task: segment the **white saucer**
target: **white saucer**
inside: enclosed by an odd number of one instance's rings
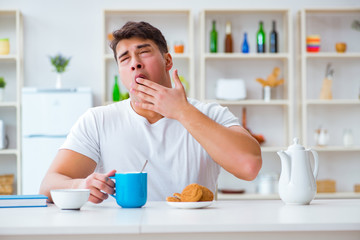
[[[167,202],[167,204],[173,207],[185,209],[189,209],[204,208],[209,206],[215,201],[203,201],[201,202]]]

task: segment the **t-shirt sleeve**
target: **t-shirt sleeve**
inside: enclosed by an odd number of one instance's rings
[[[215,121],[220,124],[226,127],[232,127],[230,126],[240,125],[239,120],[227,107],[224,107],[216,103],[208,103],[203,106],[204,108],[202,112]]]
[[[84,155],[90,158],[98,163],[100,158],[99,139],[98,127],[97,126],[96,118],[93,112],[89,109],[88,111],[81,116],[71,129],[65,141],[59,149],[69,149]]]

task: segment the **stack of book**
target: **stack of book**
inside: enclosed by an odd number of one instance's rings
[[[46,201],[49,198],[44,195],[0,195],[0,208],[7,208],[28,207],[46,207],[47,205]]]

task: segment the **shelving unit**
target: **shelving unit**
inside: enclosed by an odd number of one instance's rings
[[[128,21],[145,21],[160,29],[168,43],[169,51],[172,56],[174,64],[173,69],[178,69],[180,75],[184,77],[188,81],[190,88],[187,93],[189,97],[195,97],[194,66],[194,38],[193,34],[194,30],[193,17],[190,10],[173,10],[175,9],[167,10],[143,10],[124,9],[120,10],[103,10],[103,77],[102,81],[103,85],[103,104],[107,104],[112,102],[112,89],[114,82],[114,76],[118,74],[117,66],[107,39],[108,34],[121,27]],[[181,40],[184,44],[184,53],[174,53],[173,48],[175,41]],[[120,84],[121,91],[124,91],[125,87]]]
[[[320,159],[319,175],[317,179],[334,179],[341,190],[335,194],[326,195],[331,198],[338,196],[349,198],[360,198],[359,194],[350,192],[355,184],[360,183],[360,176],[357,170],[360,169],[359,159],[360,155],[360,128],[359,124],[360,114],[360,73],[360,48],[359,44],[360,32],[351,28],[352,21],[360,19],[360,8],[335,8],[331,9],[302,9],[299,13],[300,34],[301,38],[300,42],[301,82],[301,96],[299,100],[301,107],[302,144],[318,151]],[[323,100],[319,99],[322,84],[324,77],[327,63],[331,63],[335,71],[332,88],[333,100]],[[316,34],[321,36],[320,52],[310,54],[306,50],[306,36]],[[329,131],[330,137],[328,145],[323,147],[317,146],[314,137],[314,131],[321,126]],[[344,127],[352,129],[354,140],[354,146],[343,146],[343,131]],[[346,42],[347,50],[344,54],[335,51],[335,42]]]
[[[0,104],[0,118],[4,121],[9,141],[9,145],[7,149],[0,150],[0,174],[15,174],[15,179],[14,194],[21,194],[21,136],[20,95],[23,84],[23,69],[22,65],[23,57],[22,49],[23,43],[23,31],[22,16],[19,10],[8,10],[0,10],[0,38],[9,38],[10,46],[10,53],[7,55],[0,55],[0,75],[3,76],[7,84],[5,88],[5,95],[4,99]]]
[[[249,128],[254,131],[262,133],[267,140],[263,147],[266,151],[281,149],[285,147],[294,135],[293,116],[294,109],[293,98],[292,44],[290,38],[292,34],[290,18],[290,13],[288,9],[244,9],[240,10],[228,9],[220,10],[203,10],[201,13],[200,24],[200,37],[201,45],[200,60],[201,73],[200,82],[200,98],[207,102],[217,102],[222,105],[226,106],[241,119],[241,109],[245,106],[249,107],[248,114],[248,118]],[[216,81],[220,78],[240,78],[245,81],[247,90],[247,99],[236,101],[229,101],[217,99],[215,95],[216,87]],[[255,53],[255,36],[258,29],[258,21],[264,20],[266,34],[269,34],[272,19],[276,21],[280,48],[278,53]],[[266,79],[272,71],[274,67],[280,67],[281,71],[281,75],[285,80],[285,85],[277,87],[277,95],[269,101],[262,100],[262,86],[254,80],[258,77]],[[216,20],[216,26],[218,33],[218,53],[209,53],[209,36],[212,20]],[[233,53],[224,53],[225,25],[226,21],[231,21],[234,51]],[[269,126],[278,120],[282,121],[284,128],[276,129],[282,132],[274,139]],[[242,53],[240,50],[244,32],[248,33],[248,40],[250,47],[250,53]],[[274,110],[274,114],[265,116],[268,122],[255,125],[255,118],[259,116],[263,112]],[[270,45],[267,40],[266,45]],[[252,109],[256,109],[255,113]]]
[[[280,171],[280,159],[275,153],[281,149],[286,149],[294,135],[294,95],[293,62],[292,29],[291,15],[289,9],[224,9],[218,10],[206,9],[201,12],[200,21],[200,98],[206,102],[216,102],[227,107],[241,120],[243,107],[247,107],[247,125],[252,132],[264,135],[266,141],[261,147],[264,165],[260,173],[266,173],[274,171]],[[219,78],[242,78],[246,84],[247,98],[243,100],[231,101],[216,99],[216,83]],[[269,49],[269,37],[272,20],[276,20],[276,29],[278,33],[279,48],[278,53],[256,53],[256,34],[260,19],[264,22],[265,33],[267,37],[265,49]],[[284,78],[285,83],[277,87],[275,95],[269,102],[262,99],[262,86],[256,82],[256,78],[266,78],[272,72],[274,67],[279,67],[281,71],[280,78]],[[246,196],[251,196],[257,199],[259,195],[250,195],[253,191],[252,183],[239,180],[222,170],[219,179],[219,189],[229,184],[231,188],[246,188]],[[234,53],[224,53],[225,25],[226,21],[231,21]],[[218,53],[209,53],[210,33],[213,19],[216,21],[216,29],[218,33]],[[244,32],[247,32],[250,53],[242,53],[241,48]]]

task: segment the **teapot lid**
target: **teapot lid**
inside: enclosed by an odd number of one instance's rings
[[[288,147],[288,150],[305,150],[305,148],[300,144],[299,143],[299,138],[295,137],[293,140],[294,143]]]

